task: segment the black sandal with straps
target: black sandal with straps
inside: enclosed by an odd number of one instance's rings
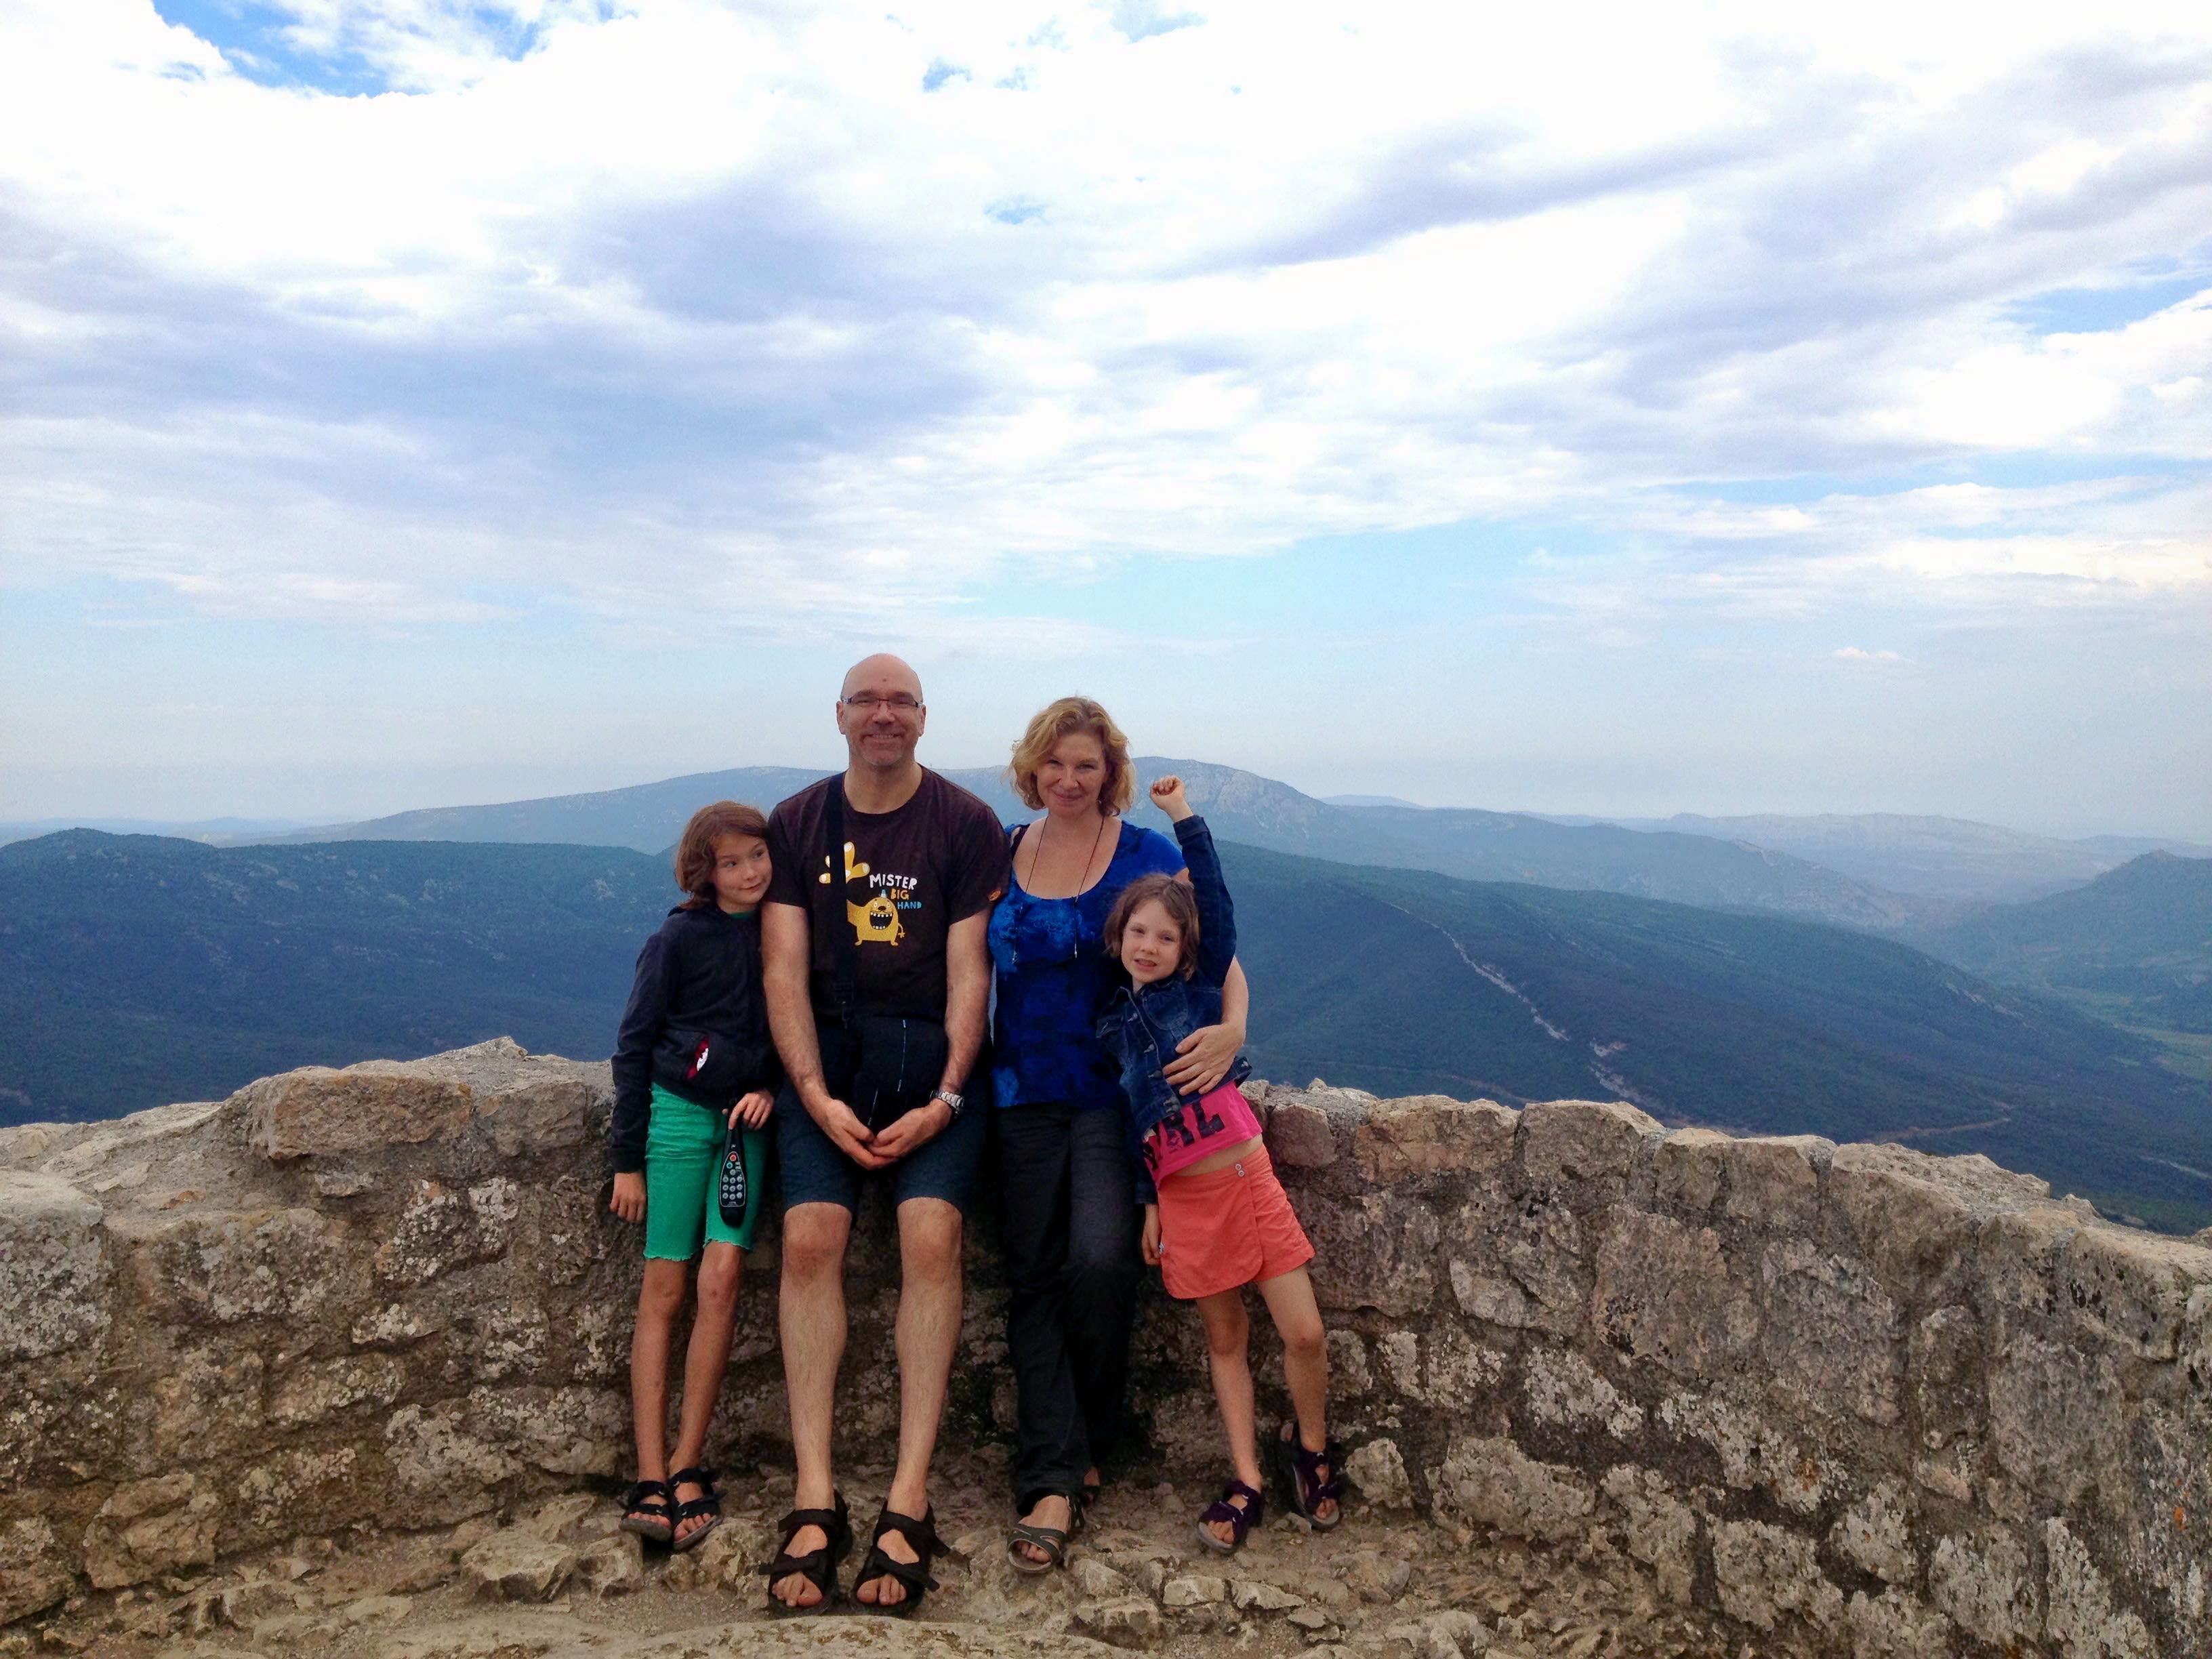
[[[704,1496],[695,1499],[678,1501],[672,1516],[671,1549],[680,1553],[697,1547],[722,1521],[720,1489],[715,1486],[716,1470],[695,1465],[676,1472],[669,1478],[668,1489],[672,1498],[676,1487],[690,1484],[701,1488]],[[705,1516],[704,1523],[686,1533],[682,1530],[684,1522]]]
[[[649,1542],[665,1547],[673,1541],[673,1487],[668,1481],[641,1480],[632,1485],[623,1499],[623,1516],[618,1525],[621,1531],[636,1535]]]
[[[1298,1440],[1293,1423],[1285,1422],[1274,1444],[1290,1508],[1316,1532],[1334,1528],[1342,1520],[1341,1479],[1343,1449],[1336,1441],[1328,1441],[1320,1451],[1308,1451]],[[1336,1504],[1335,1512],[1323,1519],[1317,1512],[1324,1501]]]
[[[919,1520],[885,1508],[879,1513],[866,1555],[854,1581],[855,1601],[863,1609],[893,1617],[908,1617],[917,1611],[927,1591],[939,1588],[928,1569],[933,1556],[949,1553],[936,1532],[933,1504]],[[907,1590],[905,1599],[896,1604],[858,1601],[857,1591],[863,1583],[886,1578],[896,1581]],[[881,1548],[881,1540],[890,1532],[897,1532],[917,1553],[915,1562],[897,1561]]]
[[[1024,1507],[1024,1514],[1050,1496],[1062,1496],[1068,1504],[1071,1515],[1066,1527],[1056,1528],[1024,1522],[1018,1522],[1012,1527],[1007,1546],[1010,1564],[1017,1572],[1030,1576],[1042,1576],[1066,1564],[1067,1547],[1072,1539],[1082,1530],[1085,1518],[1085,1502],[1079,1496],[1043,1492],[1035,1494]],[[1024,1553],[1024,1545],[1043,1552],[1047,1559],[1041,1561]]]
[[[848,1506],[841,1494],[834,1494],[834,1509],[793,1509],[779,1522],[779,1556],[763,1570],[771,1588],[780,1580],[794,1576],[803,1577],[819,1592],[817,1601],[805,1606],[793,1606],[770,1594],[769,1612],[776,1617],[804,1617],[826,1613],[837,1598],[836,1567],[850,1553],[854,1541]],[[790,1543],[798,1532],[810,1526],[819,1528],[828,1538],[824,1546],[796,1556],[789,1553]]]
[[[1233,1477],[1225,1486],[1221,1498],[1205,1509],[1194,1528],[1197,1537],[1204,1547],[1216,1554],[1233,1554],[1244,1542],[1249,1531],[1263,1519],[1264,1500],[1262,1492]],[[1213,1523],[1227,1523],[1232,1528],[1232,1540],[1224,1542],[1210,1530]],[[1241,1504],[1232,1500],[1243,1499]]]

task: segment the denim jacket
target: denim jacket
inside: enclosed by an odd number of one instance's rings
[[[1190,979],[1177,975],[1148,985],[1125,984],[1116,990],[1097,1023],[1097,1035],[1119,1063],[1125,1100],[1125,1129],[1139,1175],[1139,1200],[1151,1203],[1155,1195],[1141,1153],[1144,1139],[1184,1101],[1164,1074],[1182,1042],[1199,1029],[1220,1023],[1223,985],[1236,954],[1235,911],[1205,819],[1194,814],[1174,825],[1189,874],[1200,920],[1197,968]],[[1249,1061],[1240,1053],[1224,1080],[1239,1083],[1250,1073]]]

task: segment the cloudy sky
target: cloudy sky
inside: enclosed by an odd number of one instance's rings
[[[339,816],[605,787],[737,763],[830,764],[830,699],[848,659],[886,647],[919,664],[933,706],[925,759],[994,761],[1037,703],[1067,689],[1106,698],[1142,749],[1239,763],[1312,789],[1565,812],[1925,811],[2056,830],[2212,835],[2212,12],[2192,7],[1629,8],[1175,3],[736,5],[677,0],[12,0],[0,15],[1,816]]]

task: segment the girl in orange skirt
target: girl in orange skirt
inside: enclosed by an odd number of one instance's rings
[[[1122,891],[1105,924],[1105,943],[1130,977],[1100,1020],[1099,1035],[1121,1060],[1130,1134],[1139,1155],[1146,1207],[1142,1248],[1146,1262],[1160,1266],[1170,1294],[1197,1304],[1207,1335],[1210,1370],[1229,1443],[1233,1478],[1197,1523],[1199,1541],[1218,1554],[1234,1553],[1261,1516],[1263,1505],[1243,1288],[1256,1286],[1284,1345],[1285,1376],[1296,1417],[1270,1444],[1291,1508],[1318,1529],[1339,1523],[1341,1449],[1326,1437],[1327,1358],[1322,1322],[1306,1266],[1314,1253],[1271,1164],[1255,1116],[1237,1083],[1250,1068],[1241,1057],[1222,1085],[1193,1099],[1177,1095],[1163,1069],[1189,1033],[1220,1019],[1220,988],[1236,953],[1234,914],[1209,830],[1188,806],[1180,779],[1167,775],[1151,786],[1152,799],[1172,817],[1188,866],[1186,877],[1142,876]]]

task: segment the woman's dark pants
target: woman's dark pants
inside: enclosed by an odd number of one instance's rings
[[[1024,1513],[1042,1495],[1079,1493],[1085,1470],[1109,1457],[1120,1434],[1140,1256],[1142,1218],[1118,1109],[1076,1108],[1066,1103],[1030,1103],[994,1111],[1005,1218],[1005,1250],[1011,1285],[1006,1336],[1018,1395],[1018,1443],[1011,1473],[1018,1505]]]

